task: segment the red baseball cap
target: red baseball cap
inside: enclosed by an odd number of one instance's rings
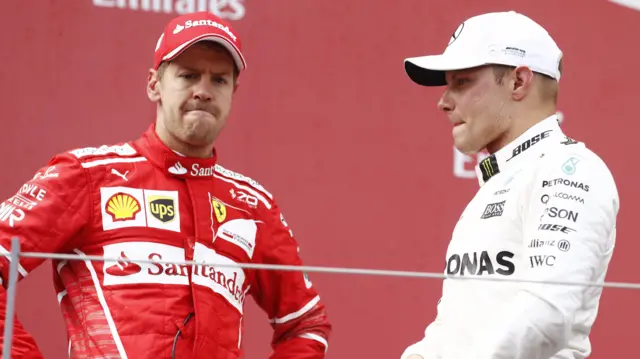
[[[207,11],[202,11],[179,16],[171,20],[166,26],[156,45],[154,60],[154,69],[157,69],[163,61],[168,61],[173,59],[190,46],[199,41],[213,41],[218,43],[226,48],[232,56],[239,71],[246,69],[246,62],[241,50],[241,41],[230,25],[218,17]]]

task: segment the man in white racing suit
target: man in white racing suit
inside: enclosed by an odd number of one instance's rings
[[[591,352],[589,334],[597,315],[602,287],[550,284],[546,281],[582,282],[603,282],[614,249],[619,201],[616,185],[608,166],[582,143],[565,136],[555,115],[558,89],[563,54],[546,30],[524,15],[512,11],[479,15],[464,21],[456,30],[443,54],[405,59],[405,70],[412,81],[424,86],[446,86],[438,105],[452,123],[455,146],[463,153],[476,153],[485,148],[491,154],[476,167],[480,187],[455,226],[447,252],[445,275],[518,280],[505,282],[500,281],[445,279],[436,318],[426,329],[422,340],[406,348],[400,359],[575,359],[588,357]]]

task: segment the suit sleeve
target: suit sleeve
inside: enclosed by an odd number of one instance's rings
[[[323,359],[328,348],[328,342],[331,326],[328,320],[326,310],[317,291],[310,281],[306,273],[287,270],[257,270],[254,288],[251,292],[258,305],[268,314],[270,323],[274,331],[272,342],[273,353],[269,359]],[[263,216],[266,237],[262,238],[264,249],[259,251],[258,257],[253,261],[266,264],[302,265],[302,261],[299,255],[299,246],[276,204]]]
[[[538,281],[603,282],[609,261],[614,247],[616,219],[619,207],[617,189],[608,169],[599,159],[568,153],[565,157],[550,159],[536,177],[531,192],[525,194],[527,206],[522,211],[525,226],[523,240],[525,266],[524,279]],[[484,343],[468,358],[487,359],[549,359],[560,350],[567,347],[572,326],[579,325],[589,329],[592,323],[575,315],[589,297],[597,298],[602,288],[570,285],[527,283],[514,299],[504,320],[498,322],[478,343]]]
[[[402,354],[400,359],[405,359],[412,355],[419,355],[424,359],[438,359],[437,353],[440,353],[439,346],[442,341],[441,329],[442,325],[442,317],[438,314],[435,320],[427,326],[424,332],[424,337],[419,341],[407,347]],[[438,303],[438,310],[440,310],[441,299]]]
[[[84,170],[75,158],[69,155],[60,155],[55,157],[30,180],[25,183],[14,195],[0,204],[0,252],[7,255],[11,250],[11,242],[14,237],[19,239],[21,252],[58,252],[81,227],[87,222],[89,214],[89,206],[86,176]],[[14,315],[14,325],[11,357],[19,359],[37,359],[43,358],[33,338],[22,326]],[[7,289],[9,274],[9,257],[3,255],[0,259],[0,280],[3,284],[0,288],[0,320],[3,331],[6,317]],[[35,258],[21,258],[18,265],[19,281],[42,263],[45,259]]]

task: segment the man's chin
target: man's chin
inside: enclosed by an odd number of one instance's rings
[[[473,144],[463,140],[455,140],[454,138],[454,145],[457,150],[462,153],[466,155],[475,155],[479,153],[484,148],[476,148],[479,146],[473,146]]]
[[[189,121],[185,120],[184,126],[181,132],[182,141],[192,146],[200,147],[210,145],[214,140],[218,132],[218,126],[214,123],[216,122],[199,120],[197,121]]]
[[[207,126],[206,129],[204,126],[199,128],[186,131],[184,140],[190,145],[196,147],[210,146],[215,140],[219,131],[215,127],[211,126]]]
[[[190,132],[208,131],[219,126],[219,119],[215,116],[207,112],[201,112],[195,113],[193,111],[186,113],[183,117],[183,124]]]
[[[482,151],[477,150],[461,149],[457,147],[458,151],[465,155],[467,155],[471,156],[476,155]]]

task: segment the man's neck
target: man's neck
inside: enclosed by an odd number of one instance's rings
[[[541,110],[527,113],[526,115],[518,116],[512,116],[509,120],[509,126],[505,132],[494,141],[487,145],[486,149],[491,154],[495,153],[516,139],[533,126],[556,113],[556,108]]]

